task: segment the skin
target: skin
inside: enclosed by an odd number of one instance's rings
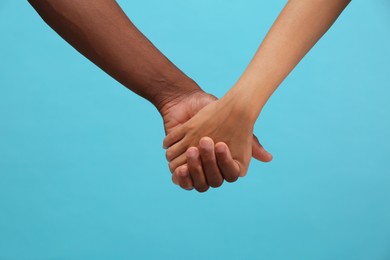
[[[82,54],[130,90],[150,101],[158,110],[162,116],[166,133],[169,134],[186,122],[205,106],[215,102],[216,98],[206,93],[191,79],[181,71],[171,62],[137,29],[114,0],[80,0],[76,1],[62,0],[29,0],[29,2],[48,25],[54,29],[58,34]],[[232,172],[233,158],[229,161],[224,159],[223,161],[201,159],[190,165],[207,173],[209,168],[218,168],[223,175],[227,175],[230,181]],[[200,191],[206,191],[210,186],[218,186],[222,183],[220,179],[217,184],[213,181],[193,184],[192,179],[182,177],[181,171],[173,171],[172,165],[170,165],[173,176],[173,181],[177,184],[186,189],[195,188]],[[264,161],[269,161],[273,158],[258,142],[256,137],[253,142],[253,156],[257,159]],[[214,143],[212,148],[199,151],[199,155],[207,159],[212,151],[214,158]],[[223,157],[228,157],[229,149],[225,149]]]
[[[183,96],[174,100],[160,110],[163,117],[165,130],[168,134],[178,127],[179,127],[199,112],[202,108],[211,103],[215,102],[216,98],[213,96],[200,91],[191,94]],[[224,176],[230,174],[234,168],[234,162],[232,157],[228,160],[230,152],[228,148],[226,150],[223,154],[219,153],[214,156],[214,144],[212,139],[208,139],[210,146],[199,153],[196,149],[197,154],[194,158],[193,163],[189,166],[196,168],[202,173],[202,177],[204,173],[208,173],[209,169],[218,168]],[[206,178],[200,181],[196,178],[192,178],[185,171],[184,176],[178,169],[174,172],[170,164],[171,171],[173,171],[172,178],[173,182],[179,185],[184,189],[189,190],[193,188],[200,192],[206,192],[210,187],[217,187],[221,185],[221,183],[208,182]],[[260,161],[267,162],[272,160],[272,155],[265,151],[255,136],[253,136],[252,147],[252,156]],[[233,173],[235,175],[234,179],[237,180],[239,175],[238,170]],[[214,160],[208,160],[211,156]],[[231,182],[231,178],[226,181]],[[218,155],[218,160],[215,159]]]
[[[260,114],[262,109],[271,95],[305,55],[332,25],[350,1],[346,0],[290,0],[286,5],[274,23],[246,70],[237,82],[224,97],[206,106],[187,122],[165,137],[164,146],[168,147],[167,154],[171,167],[179,170],[181,176],[197,176],[199,180],[212,178],[206,174],[202,175],[199,169],[195,167],[194,158],[196,154],[196,150],[201,153],[204,149],[204,137],[207,136],[216,142],[215,149],[215,155],[222,154],[231,154],[235,166],[229,166],[229,170],[239,171],[239,176],[244,176],[247,172],[251,156],[251,138],[254,124]],[[210,172],[219,178],[220,172],[215,168]],[[185,181],[183,177],[178,181]],[[231,151],[226,151],[228,146]]]

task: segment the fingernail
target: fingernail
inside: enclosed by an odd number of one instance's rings
[[[203,148],[208,149],[206,148],[210,148],[212,147],[212,143],[209,142],[209,140],[201,139],[199,145]]]
[[[220,145],[216,147],[215,150],[217,153],[225,153],[226,149],[226,147],[224,146],[220,146]]]
[[[196,149],[192,148],[190,148],[189,150],[188,148],[187,155],[189,157],[196,157],[197,155],[197,153]]]

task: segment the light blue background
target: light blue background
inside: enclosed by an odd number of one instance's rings
[[[253,161],[247,177],[204,194],[183,191],[172,184],[161,144],[164,135],[160,116],[149,103],[128,91],[75,51],[49,28],[25,1],[0,0],[0,259],[266,259],[381,260],[390,259],[390,101],[390,4],[389,0],[353,1],[334,26],[305,58],[270,100],[257,123],[255,131],[265,145],[274,155],[274,162],[267,164]],[[157,0],[133,1],[121,0],[120,4],[138,27],[176,64],[208,91],[220,96],[233,84],[245,68],[285,1]]]

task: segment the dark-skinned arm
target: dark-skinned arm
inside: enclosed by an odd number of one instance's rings
[[[91,61],[129,89],[153,103],[159,110],[169,101],[181,95],[201,90],[197,84],[181,71],[171,62],[138,30],[114,0],[80,0],[76,1],[62,0],[29,0],[30,3],[48,25],[54,29],[57,33],[77,50]]]

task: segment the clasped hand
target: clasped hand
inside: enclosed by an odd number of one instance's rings
[[[166,155],[172,175],[173,182],[188,190],[194,188],[200,192],[204,192],[210,187],[220,187],[224,181],[233,182],[239,178],[246,175],[250,161],[251,156],[264,162],[270,161],[272,157],[260,144],[253,134],[253,121],[247,114],[245,104],[241,104],[227,97],[218,100],[207,94],[201,92],[192,94],[178,101],[162,111],[165,128],[167,135],[163,143],[164,148],[167,148]]]

